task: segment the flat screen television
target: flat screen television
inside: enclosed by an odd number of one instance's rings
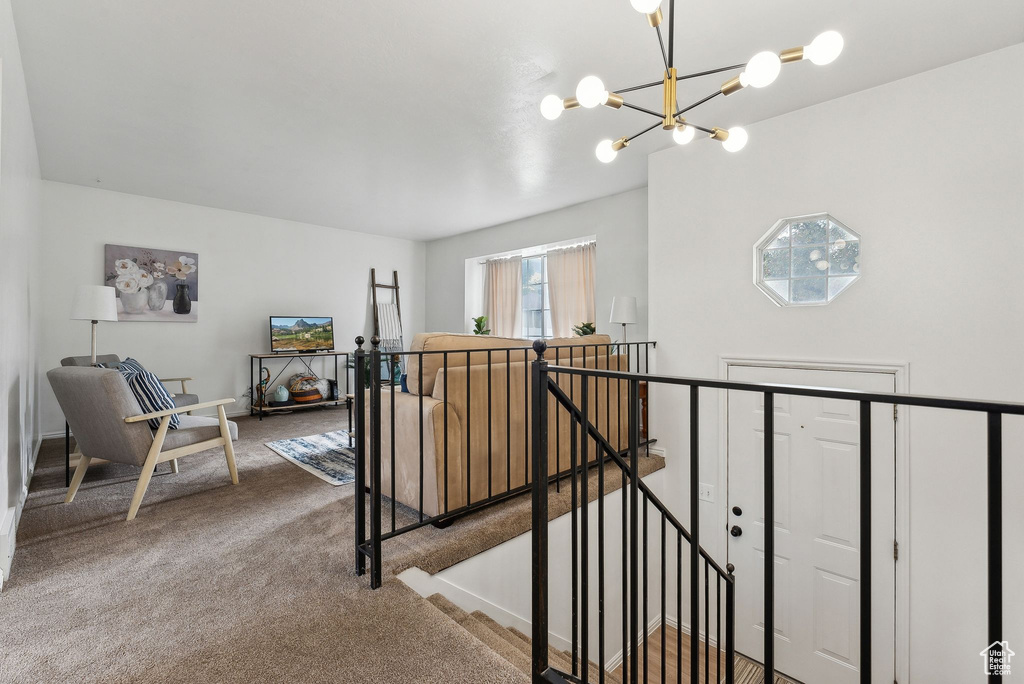
[[[310,317],[270,316],[271,351],[275,353],[313,353],[334,350],[333,325],[333,317]]]

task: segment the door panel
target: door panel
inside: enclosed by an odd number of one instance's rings
[[[855,401],[781,395],[775,396],[775,660],[777,670],[807,684],[857,682],[859,667],[860,574],[859,525],[859,406]],[[764,402],[762,393],[728,392],[728,492],[729,526],[740,525],[744,534],[729,538],[729,560],[736,566],[737,608],[737,650],[759,661],[763,659],[764,623],[763,619],[764,535],[763,484]],[[894,537],[895,437],[891,406],[877,406],[872,413],[873,579],[874,670],[878,677],[891,676],[893,657],[892,625],[895,605],[892,556],[878,552],[891,544]],[[894,392],[895,378],[893,374],[730,366],[729,380]],[[731,507],[740,506],[743,516],[732,515]]]

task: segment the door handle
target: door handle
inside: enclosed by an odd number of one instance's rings
[[[734,506],[732,509],[732,513],[736,516],[741,516],[743,511],[742,510],[739,506]]]
[[[742,535],[742,529],[738,525],[734,525],[730,530],[730,534],[734,537],[738,537]]]

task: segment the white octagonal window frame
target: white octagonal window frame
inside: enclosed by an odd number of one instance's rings
[[[758,240],[753,249],[753,279],[756,286],[778,306],[819,306],[828,304],[845,291],[860,278],[861,236],[828,213],[781,218]]]

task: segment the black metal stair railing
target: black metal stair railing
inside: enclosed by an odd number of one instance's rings
[[[378,588],[382,581],[382,544],[389,539],[428,525],[444,526],[459,517],[531,491],[530,410],[530,347],[499,347],[470,349],[387,352],[380,349],[380,338],[370,338],[371,350],[363,349],[364,339],[358,336],[354,353],[355,481],[356,491],[367,491],[370,496],[356,496],[354,541],[356,574],[362,575],[369,570],[371,588]],[[556,362],[598,370],[602,365],[643,375],[649,371],[653,341],[568,344],[550,348]],[[556,444],[554,472],[543,477],[558,489],[578,467],[568,463],[561,444]],[[439,443],[432,452],[425,423],[431,402],[444,405]],[[612,423],[621,426],[621,402],[604,401],[602,416],[606,431]],[[450,409],[457,381],[465,413],[460,416]],[[486,471],[486,487],[473,486],[473,467]],[[412,393],[402,392],[399,368],[409,368],[408,386]],[[449,420],[460,420],[461,436],[450,430]],[[433,468],[438,484],[432,487],[424,476]],[[428,362],[439,367],[432,377],[423,372]],[[425,395],[423,390],[436,380],[441,389]],[[405,501],[399,488],[397,473],[404,478]],[[407,462],[410,449],[419,455],[415,463]],[[474,405],[487,413],[473,418]],[[400,401],[409,409],[398,418]],[[425,497],[434,497],[436,506],[430,507]],[[424,458],[431,452],[439,463]],[[565,415],[558,415],[559,424],[564,424]],[[399,445],[407,460],[403,465]]]
[[[872,667],[871,410],[873,404],[910,406],[983,413],[987,415],[987,634],[978,640],[991,643],[1003,641],[1002,495],[1003,415],[1024,415],[1024,404],[900,394],[884,394],[834,389],[749,383],[549,365],[544,359],[546,345],[540,340],[534,346],[537,357],[533,364],[533,422],[543,428],[533,432],[532,638],[533,682],[589,682],[588,548],[586,490],[579,511],[573,499],[572,582],[573,672],[562,672],[549,665],[548,489],[539,475],[546,473],[548,403],[550,396],[570,410],[581,432],[583,454],[589,454],[585,442],[591,439],[623,473],[622,533],[630,546],[623,559],[623,605],[623,682],[648,681],[647,643],[648,509],[654,509],[660,517],[662,539],[667,525],[689,544],[690,683],[709,682],[709,570],[726,586],[725,629],[726,633],[725,682],[733,683],[735,598],[733,566],[723,569],[706,554],[699,544],[699,401],[701,388],[760,393],[764,398],[764,435],[774,435],[774,401],[777,394],[855,401],[859,404],[860,431],[859,462],[860,591],[859,676],[862,684],[870,684]],[[641,382],[653,385],[689,387],[690,479],[690,527],[688,533],[637,476],[637,397]],[[592,381],[629,383],[629,463],[616,453],[589,420],[586,389],[577,408],[552,378],[559,375],[580,376],[584,389]],[[764,439],[763,472],[765,547],[764,587],[764,682],[775,681],[774,539],[774,439]],[[704,561],[704,669],[699,668],[700,569]],[[662,541],[660,566],[662,633],[661,665],[664,678],[665,545]],[[604,582],[603,547],[598,552],[598,611],[603,612]],[[600,680],[604,678],[603,614],[598,616]],[[599,546],[603,546],[603,496],[598,497]],[[676,586],[677,616],[682,620],[682,584]],[[581,486],[587,487],[587,458],[582,458]],[[598,494],[603,494],[603,467],[598,466]],[[677,583],[682,571],[681,550],[677,555]],[[581,447],[573,433],[572,453]],[[677,681],[683,682],[679,658]],[[578,538],[574,535],[578,523],[583,528]]]
[[[533,425],[546,425],[550,399],[569,412],[572,422],[569,450],[571,481],[571,672],[563,672],[548,665],[548,486],[533,487],[533,681],[548,682],[566,681],[599,684],[606,682],[608,607],[605,602],[606,576],[606,463],[613,464],[621,475],[621,520],[618,525],[622,577],[621,630],[622,682],[646,682],[651,671],[649,633],[653,623],[660,627],[660,669],[663,679],[667,664],[667,595],[669,538],[675,543],[676,616],[683,616],[683,547],[688,544],[691,585],[689,651],[690,682],[734,681],[734,578],[731,565],[723,570],[640,477],[640,385],[646,375],[630,374],[629,379],[603,376],[605,381],[627,384],[629,443],[625,458],[602,433],[590,416],[600,413],[592,403],[592,396],[600,396],[598,377],[583,372],[577,404],[552,377],[570,370],[538,361],[533,364]],[[590,472],[596,469],[597,547],[596,573],[592,572],[590,546]],[[546,470],[547,432],[542,429],[533,432],[534,477]],[[591,674],[591,588],[595,574],[597,598],[596,675]],[[652,569],[659,587],[660,616],[655,624],[648,620]],[[676,628],[676,667],[678,682],[683,680],[683,630]],[[651,529],[659,538],[656,569],[651,566]],[[541,355],[547,346],[540,340],[533,348]],[[715,634],[713,644],[710,632],[713,613]],[[704,649],[700,659],[702,630]]]

